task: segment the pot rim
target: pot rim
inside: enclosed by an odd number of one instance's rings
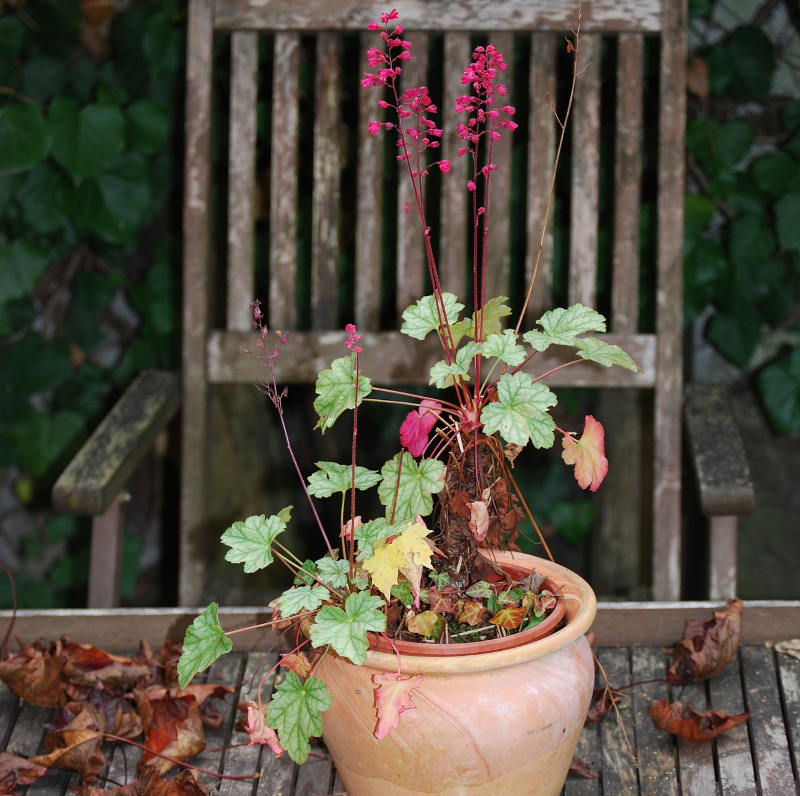
[[[493,561],[533,569],[550,578],[558,585],[565,604],[566,623],[562,628],[543,638],[506,649],[484,652],[461,654],[414,655],[403,652],[398,657],[393,651],[387,652],[371,649],[367,651],[366,665],[382,671],[400,671],[405,674],[447,672],[457,668],[461,671],[477,671],[519,663],[546,656],[574,642],[588,631],[595,617],[597,604],[594,592],[585,580],[567,568],[542,558],[523,553],[493,549],[484,553]],[[476,642],[476,646],[480,646],[485,642]]]

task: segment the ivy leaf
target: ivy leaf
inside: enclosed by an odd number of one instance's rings
[[[434,384],[440,389],[453,385],[456,377],[468,377],[474,356],[481,352],[481,344],[470,342],[456,351],[454,362],[448,364],[444,361],[440,361],[431,368],[429,384]]]
[[[590,487],[592,492],[597,490],[607,474],[608,468],[608,462],[604,453],[604,428],[592,415],[586,415],[583,435],[577,440],[570,434],[565,434],[562,441],[563,449],[562,458],[566,464],[575,466],[575,478],[582,489]]]
[[[367,631],[382,632],[386,629],[386,617],[381,609],[384,605],[383,599],[367,592],[354,592],[347,597],[344,607],[326,605],[319,610],[310,631],[310,638],[314,647],[329,645],[340,655],[349,659],[358,665],[363,664],[366,659],[366,651],[368,646]]]
[[[765,367],[758,376],[758,384],[769,416],[783,434],[789,436],[800,430],[800,348],[796,348],[790,355],[780,357]]]
[[[484,604],[472,600],[460,599],[457,604],[455,617],[458,622],[474,627],[478,625],[483,621],[483,617],[486,610]]]
[[[438,639],[443,634],[446,623],[444,617],[430,610],[428,610],[414,615],[408,619],[407,626],[409,631],[427,638]]]
[[[377,486],[380,502],[387,507],[386,516],[388,520],[394,519],[395,523],[413,521],[418,515],[425,516],[429,515],[434,507],[432,495],[441,491],[444,486],[445,465],[437,459],[425,459],[418,461],[411,456],[399,453],[384,465],[381,470],[382,482]]]
[[[490,435],[497,432],[509,443],[525,446],[530,440],[536,448],[548,448],[553,445],[555,424],[548,412],[549,408],[556,405],[557,397],[542,383],[534,383],[529,374],[521,372],[513,374],[504,374],[497,382],[498,401],[485,405],[481,411],[481,419],[485,433]]]
[[[320,498],[329,497],[337,492],[346,493],[353,485],[353,469],[351,465],[340,464],[332,462],[321,461],[315,463],[319,470],[311,474],[308,479],[308,489],[310,494]],[[380,474],[361,466],[355,466],[355,488],[359,490],[369,489],[381,480]]]
[[[512,367],[516,367],[524,362],[527,356],[527,353],[523,346],[519,345],[517,341],[517,335],[513,330],[507,329],[501,333],[489,335],[483,345],[482,352],[484,356],[497,358]]]
[[[405,334],[417,340],[423,340],[431,331],[440,329],[439,313],[433,294],[421,298],[413,305],[409,307],[402,313],[403,323],[400,331]],[[464,307],[453,293],[445,292],[442,295],[445,317],[442,321],[445,325],[451,325],[455,322],[458,315]]]
[[[541,332],[534,330],[525,333],[522,338],[539,352],[543,352],[552,344],[571,346],[575,346],[578,335],[591,331],[598,332],[606,332],[605,318],[595,310],[578,303],[567,308],[556,308],[545,313],[537,322],[542,328]]]
[[[800,216],[800,193],[791,193],[784,196],[776,202],[774,209],[778,240],[783,251],[795,251],[800,252],[800,234],[797,221]]]
[[[17,102],[0,109],[0,174],[12,174],[32,167],[45,158],[51,146],[52,138],[41,112],[34,104]]]
[[[324,581],[333,589],[343,588],[347,585],[349,573],[349,562],[345,559],[341,559],[335,560],[329,556],[325,556],[317,560],[316,564],[319,578]]]
[[[313,611],[330,598],[330,593],[327,588],[319,584],[312,585],[302,585],[291,588],[284,592],[276,601],[283,617],[289,617],[302,612]]]
[[[334,360],[331,364],[331,368],[320,372],[316,382],[316,389],[317,397],[314,402],[314,408],[320,418],[315,428],[320,428],[323,434],[326,428],[330,428],[343,411],[356,408],[356,401],[354,355],[349,355]],[[372,390],[371,381],[366,377],[360,375],[358,379],[358,405]]]
[[[310,752],[310,738],[322,735],[322,713],[331,707],[331,697],[324,682],[314,677],[309,677],[304,682],[291,670],[277,687],[266,709],[266,724],[277,731],[281,745],[298,765],[306,761]]]
[[[234,522],[221,536],[221,541],[231,548],[225,555],[225,560],[234,563],[244,563],[244,573],[254,572],[271,564],[273,560],[271,547],[277,536],[285,530],[291,508],[290,505],[278,515],[271,515],[268,519],[264,515],[252,516],[243,521]]]
[[[586,360],[608,367],[617,365],[639,373],[640,369],[628,354],[620,347],[595,338],[590,337],[577,340],[575,344],[577,349],[578,356]]]
[[[206,669],[222,655],[231,651],[233,644],[229,637],[225,635],[218,619],[218,605],[213,601],[203,613],[199,615],[187,629],[184,641],[183,650],[177,665],[178,681],[181,689],[186,688],[195,674]]]
[[[405,678],[399,673],[395,672],[388,672],[373,675],[372,680],[378,687],[376,691],[376,705],[378,720],[374,733],[375,737],[379,739],[387,737],[391,731],[399,725],[400,715],[407,710],[415,709],[411,696],[412,689],[420,687],[423,680],[423,674],[418,674]]]
[[[519,627],[523,620],[527,611],[524,607],[511,605],[509,604],[500,609],[488,622],[508,630],[514,630]]]

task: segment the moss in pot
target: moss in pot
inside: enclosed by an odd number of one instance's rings
[[[472,198],[474,298],[471,314],[440,282],[423,201],[425,180],[439,171],[446,180],[450,162],[435,159],[442,131],[434,120],[437,110],[424,87],[399,89],[399,78],[412,50],[394,10],[369,25],[382,46],[368,49],[364,88],[380,90],[379,110],[388,118],[370,123],[369,133],[396,136],[399,164],[411,180],[415,199],[408,211],[419,216],[432,292],[405,310],[401,332],[420,341],[436,333],[443,357],[429,372],[430,384],[441,390],[441,398],[422,397],[374,386],[361,366],[363,339],[354,325],[347,325],[343,354],[317,375],[315,407],[322,433],[347,412],[352,422],[353,444],[343,463],[323,461],[307,479],[299,472],[285,425],[286,443],[307,501],[339,496],[342,522],[332,530],[317,522],[328,553],[315,562],[302,562],[280,540],[292,509],[235,523],[222,534],[228,560],[251,572],[279,561],[296,572],[295,584],[274,602],[273,624],[291,634],[293,651],[280,659],[287,673],[266,706],[259,697],[248,705],[247,729],[251,739],[302,764],[310,752],[310,739],[323,734],[351,795],[426,793],[559,793],[585,715],[593,682],[592,658],[584,636],[595,614],[594,594],[582,579],[550,561],[520,554],[515,544],[522,518],[534,519],[512,476],[513,461],[523,447],[550,448],[558,439],[581,487],[596,490],[607,473],[602,425],[589,415],[580,436],[557,427],[550,413],[558,400],[534,369],[537,355],[555,344],[575,350],[574,360],[639,370],[627,353],[591,334],[605,331],[604,317],[581,304],[550,310],[527,332],[502,326],[511,311],[505,298],[484,295],[493,144],[516,128],[502,79],[504,56],[491,45],[476,48],[462,78],[466,93],[456,101],[462,155],[473,164],[466,188]],[[368,402],[390,402],[411,407],[399,430],[401,448],[377,472],[357,465],[359,411]],[[181,687],[233,646],[212,603],[188,629],[178,669]],[[252,304],[259,352],[270,376],[262,386],[281,418],[284,393],[274,378],[274,359],[291,353],[291,337],[269,333],[256,301]],[[365,520],[357,512],[357,492],[375,488],[385,513]],[[456,691],[450,670],[466,670],[466,691]],[[498,733],[497,722],[513,716],[514,731]],[[501,670],[510,675],[511,691],[498,683]],[[425,762],[434,754],[450,762],[436,767]],[[489,729],[489,736],[479,741],[475,723]],[[547,629],[543,639],[530,641],[540,625]],[[579,32],[569,46],[577,62]],[[457,717],[469,713],[473,723],[462,725]],[[510,752],[509,735],[523,743]],[[404,724],[411,725],[410,736],[400,736]],[[477,685],[478,675],[489,677],[488,684]],[[479,705],[490,713],[472,717]],[[341,739],[356,729],[355,742]]]

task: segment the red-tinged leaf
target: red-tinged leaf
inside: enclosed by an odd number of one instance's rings
[[[429,435],[441,412],[441,403],[430,399],[423,399],[419,408],[409,413],[401,425],[400,430],[400,440],[402,445],[416,458],[422,455],[427,447]]]
[[[562,458],[566,464],[575,465],[575,476],[581,488],[590,488],[593,492],[597,490],[607,474],[608,464],[604,451],[604,427],[590,415],[586,415],[584,430],[580,438],[576,440],[572,434],[565,434],[562,441],[563,450]]]
[[[612,711],[617,704],[627,696],[623,693],[607,687],[600,687],[594,689],[586,720],[590,722],[595,722],[599,721]]]
[[[72,682],[91,687],[98,681],[109,687],[117,687],[132,686],[136,681],[148,678],[150,674],[150,668],[146,664],[134,662],[131,658],[116,656],[89,645],[79,645],[62,638],[63,673]]]
[[[458,601],[455,617],[458,622],[474,627],[482,623],[486,610],[484,605],[478,602],[471,600],[462,599]]]
[[[372,680],[378,687],[376,691],[376,705],[378,716],[378,721],[374,733],[375,737],[379,739],[385,738],[399,723],[401,714],[407,710],[415,709],[411,696],[412,689],[420,687],[424,675],[419,674],[404,679],[400,673],[383,673],[372,676]]]
[[[489,621],[493,624],[508,630],[513,630],[519,627],[525,616],[527,608],[508,605],[500,609]]]
[[[407,622],[407,626],[410,631],[429,638],[438,638],[442,635],[445,626],[445,622],[443,617],[431,611],[424,611],[410,618]]]
[[[40,779],[47,771],[46,767],[32,762],[24,757],[6,752],[0,752],[0,794],[15,794],[17,786],[25,786]]]
[[[457,602],[457,598],[452,595],[447,593],[443,594],[433,585],[429,590],[429,594],[430,610],[437,614],[441,614],[448,613],[453,614],[456,609]]]
[[[253,701],[238,705],[238,709],[246,714],[243,722],[237,724],[236,728],[247,733],[249,738],[249,746],[260,745],[267,745],[276,757],[280,757],[284,751],[280,743],[276,732],[266,724],[265,710]]]
[[[151,766],[162,775],[175,764],[171,761],[157,756],[152,753],[164,755],[183,761],[205,749],[204,731],[199,706],[195,697],[191,695],[176,697],[162,687],[135,688],[134,695],[144,725],[144,744],[149,751],[144,753],[140,762],[140,773],[144,766]]]
[[[585,779],[591,779],[598,778],[599,775],[591,769],[589,765],[579,758],[575,756],[573,756],[568,772],[569,775],[576,776]]]
[[[656,728],[669,732],[686,740],[695,741],[709,740],[742,724],[751,716],[750,712],[731,716],[722,711],[712,710],[701,712],[695,712],[691,703],[676,702],[670,703],[665,700],[655,700],[647,707]]]
[[[732,597],[721,611],[715,611],[711,620],[704,622],[696,620],[687,620],[682,640],[674,645],[673,651],[674,661],[667,674],[668,681],[676,684],[708,679],[720,673],[736,655],[739,648],[741,628],[742,600]]]
[[[46,707],[59,707],[69,701],[68,682],[62,674],[61,642],[56,642],[47,648],[38,643],[30,646],[18,639],[21,650],[19,654],[12,654],[5,660],[0,662],[0,677],[15,695],[35,705]]]
[[[110,691],[98,681],[90,693],[87,699],[88,704],[103,715],[107,732],[120,737],[131,739],[135,738],[142,733],[142,723],[141,718],[131,701],[115,691]]]
[[[105,758],[102,751],[105,723],[102,715],[87,703],[70,703],[66,708],[67,713],[71,713],[73,717],[65,726],[52,730],[45,736],[44,745],[46,753],[29,759],[31,762],[45,767],[70,770],[78,772],[83,780],[91,782],[99,776],[105,764]]]
[[[283,654],[280,661],[280,665],[293,672],[299,676],[303,681],[311,672],[311,664],[307,656],[302,652]]]

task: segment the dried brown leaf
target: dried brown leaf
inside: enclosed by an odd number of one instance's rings
[[[751,714],[745,713],[731,716],[722,711],[714,710],[695,712],[691,702],[685,703],[678,701],[671,704],[665,700],[654,700],[648,708],[654,724],[658,728],[690,741],[699,741],[711,739],[740,725],[746,721]]]

